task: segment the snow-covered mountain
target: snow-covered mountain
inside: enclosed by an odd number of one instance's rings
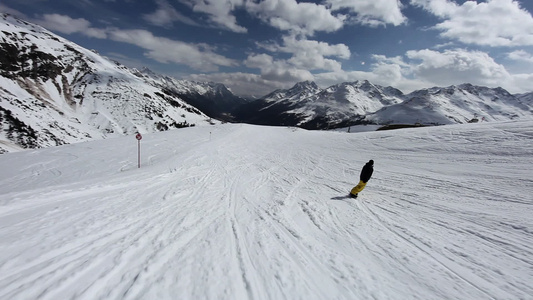
[[[0,20],[0,153],[23,148],[36,148],[102,138],[112,135],[123,135],[138,132],[143,133],[204,124],[209,124],[209,117],[182,99],[150,81],[136,75],[136,72],[60,37],[39,26],[2,14]]]
[[[518,95],[512,95],[502,88],[490,88],[468,84],[441,88],[437,87],[419,90],[406,95],[392,87],[383,87],[364,80],[350,83],[341,83],[322,90],[312,82],[302,82],[287,90],[279,90],[242,107],[237,116],[243,122],[268,125],[290,125],[313,129],[322,129],[363,123],[386,124],[451,124],[472,122],[478,120],[491,121],[533,117],[533,93]]]
[[[367,116],[367,119],[379,124],[402,123],[411,124],[415,123],[428,124],[451,124],[484,121],[511,120],[519,118],[533,118],[533,108],[531,100],[533,94],[513,95],[501,88],[489,88],[464,84],[442,88],[437,87],[416,91],[405,96],[405,101],[400,103],[385,107]]]
[[[278,90],[241,108],[236,118],[244,122],[267,125],[281,125],[298,126],[311,129],[322,129],[360,123],[366,114],[377,111],[382,107],[402,102],[402,92],[394,88],[375,85],[367,81],[358,81],[350,83],[342,83],[321,90],[314,82],[307,81],[299,83],[287,90]]]
[[[236,108],[250,101],[233,94],[225,85],[219,83],[209,82],[194,82],[186,80],[179,80],[171,77],[158,74],[146,68],[135,72],[136,75],[148,81],[164,90],[166,94],[176,96],[197,108],[210,117],[226,121],[233,121],[233,115]]]

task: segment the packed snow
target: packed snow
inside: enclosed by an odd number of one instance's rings
[[[138,143],[134,136],[123,137],[0,155],[0,299],[533,299],[533,121],[514,121],[357,133],[313,131],[282,127],[266,127],[236,124],[197,127],[145,135],[141,142],[141,169],[137,164]],[[357,183],[361,168],[370,158],[375,161],[375,173],[358,199],[347,198],[347,193]]]

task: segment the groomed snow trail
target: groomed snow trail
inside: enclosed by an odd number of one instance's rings
[[[533,293],[533,170],[533,121],[450,126],[381,132],[346,133],[338,132],[311,132],[297,129],[238,125],[203,127],[146,135],[142,141],[142,167],[137,169],[137,142],[133,137],[91,142],[0,156],[0,299],[529,299]],[[375,174],[356,201],[345,196],[358,180],[360,169],[369,158],[375,161]]]

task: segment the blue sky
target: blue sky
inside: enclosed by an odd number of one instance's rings
[[[311,80],[324,87],[339,83],[365,79],[379,85],[396,87],[405,92],[428,87],[467,83],[495,87],[501,86],[512,93],[533,92],[533,0],[452,1],[448,0],[336,0],[310,1],[278,0],[2,0],[0,10],[38,24],[86,48],[91,49],[131,67],[147,67],[157,72],[184,79],[225,83],[235,94],[260,96],[279,88],[288,88],[300,81]]]

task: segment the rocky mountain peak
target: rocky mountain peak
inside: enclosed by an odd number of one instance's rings
[[[299,82],[294,85],[290,90],[299,91],[308,91],[313,92],[321,89],[316,85],[317,84],[313,81],[302,81],[304,82]]]

